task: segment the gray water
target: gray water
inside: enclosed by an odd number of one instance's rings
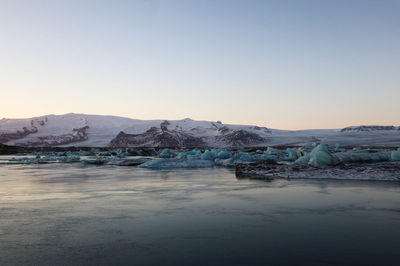
[[[76,164],[19,165],[0,165],[0,265],[346,265],[400,265],[400,184],[391,182],[374,182],[303,180],[292,181],[280,180],[269,182],[253,180],[237,180],[232,170],[220,168],[189,170],[150,170],[131,167],[95,166]]]

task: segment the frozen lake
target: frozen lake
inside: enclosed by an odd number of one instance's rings
[[[400,184],[395,182],[331,181],[311,180],[276,180],[271,182],[236,179],[233,170],[222,168],[213,168],[189,170],[153,170],[116,166],[85,166],[81,164],[57,164],[36,165],[0,165],[0,265],[268,265],[366,265],[398,265],[400,254]]]

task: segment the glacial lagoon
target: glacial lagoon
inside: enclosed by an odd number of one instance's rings
[[[0,164],[0,265],[368,265],[398,265],[400,254],[400,182],[355,181],[351,180],[292,180],[280,179],[269,181],[246,179],[237,179],[233,169],[220,167],[189,169],[150,169],[127,166],[105,165],[87,165],[80,163],[52,163],[48,164]],[[0,156],[3,161],[9,160],[11,156]]]

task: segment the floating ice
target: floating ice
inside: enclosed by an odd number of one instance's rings
[[[255,154],[251,157],[255,160],[254,161],[266,160],[270,160],[277,161],[277,156],[268,154]]]
[[[195,154],[194,154],[190,152],[182,152],[175,158],[185,160],[197,160],[201,159],[201,153]]]
[[[340,161],[338,158],[330,154],[329,149],[328,151],[328,146],[324,144],[320,144],[311,151],[310,155],[310,159],[308,163],[310,165],[315,166],[337,165]]]
[[[216,152],[215,151],[211,151],[207,150],[201,155],[201,159],[204,160],[214,161],[217,156]]]
[[[144,156],[157,156],[157,152],[155,148],[142,148],[139,153],[139,155]]]
[[[346,150],[342,148],[340,148],[340,144],[335,144],[334,152],[345,152]]]
[[[281,155],[285,154],[285,151],[283,150],[278,149],[270,147],[268,147],[266,152],[269,154],[276,155]]]
[[[200,168],[213,167],[214,165],[215,164],[211,161],[207,160],[195,160],[173,159],[166,159],[160,158],[162,159],[155,159],[144,163],[139,166],[139,167],[146,168],[156,169],[177,168]]]
[[[241,152],[237,155],[239,156],[234,156],[239,158],[236,158],[242,162],[250,162],[254,161],[252,157],[249,153],[245,152]]]
[[[228,151],[224,150],[220,151],[217,155],[217,158],[220,159],[227,159],[232,157],[232,153]]]
[[[57,158],[57,161],[60,162],[69,163],[76,162],[80,162],[80,156],[78,155],[68,155],[70,156],[61,157]]]
[[[127,149],[126,150],[126,155],[129,156],[138,156],[139,154],[139,152],[138,151],[134,149],[129,148]]]
[[[288,148],[287,147],[286,152],[288,155],[287,159],[290,161],[294,161],[298,159],[301,156],[301,152],[296,148]]]
[[[160,152],[159,157],[162,158],[172,158],[176,156],[175,152],[174,152],[169,149],[164,149]]]
[[[394,161],[400,161],[400,148],[397,149],[399,150],[393,151],[391,153],[391,160]]]
[[[294,163],[294,164],[299,165],[307,165],[310,159],[310,155],[307,153],[305,154],[301,157],[297,159]]]
[[[87,156],[91,155],[91,153],[87,151],[81,150],[77,153],[81,156]]]
[[[200,157],[202,154],[200,150],[196,149],[194,149],[194,150],[182,152],[178,154],[177,159],[184,159],[191,160],[200,159]]]

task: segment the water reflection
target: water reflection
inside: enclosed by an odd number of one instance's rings
[[[83,166],[79,164],[51,164],[46,165],[0,166],[0,265],[60,265],[64,264],[91,265],[180,265],[184,264],[197,265],[332,265],[355,264],[396,265],[400,254],[400,187],[398,183],[328,180],[277,180],[270,182],[242,179],[237,181],[232,170],[222,168],[190,170],[158,171],[126,167],[102,166]]]

